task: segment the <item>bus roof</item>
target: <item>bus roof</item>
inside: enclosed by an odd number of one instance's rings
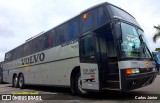
[[[82,11],[82,12],[79,13],[82,14],[96,8],[102,6],[106,4],[108,4],[108,2],[104,2],[99,4],[98,4],[87,9]]]

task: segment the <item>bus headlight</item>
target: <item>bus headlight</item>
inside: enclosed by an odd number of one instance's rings
[[[152,71],[156,71],[155,67],[154,69],[153,67]]]
[[[135,69],[135,73],[140,73],[140,71],[137,67],[137,69]]]
[[[126,74],[128,75],[133,74],[140,73],[139,69],[137,68],[133,69],[126,69]]]

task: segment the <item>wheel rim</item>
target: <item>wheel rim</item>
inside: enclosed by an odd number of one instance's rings
[[[14,79],[14,86],[16,86],[18,81],[18,78],[16,76]]]
[[[23,77],[20,77],[19,80],[19,86],[22,87],[23,83]]]
[[[82,80],[80,76],[79,75],[78,82],[78,86],[79,90],[83,93],[85,93],[87,92],[83,90],[82,87]]]

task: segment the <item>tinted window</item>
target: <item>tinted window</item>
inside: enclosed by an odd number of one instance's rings
[[[69,40],[77,38],[80,33],[79,32],[79,20],[80,19],[76,18],[70,21],[69,22]]]
[[[55,29],[53,29],[50,31],[52,35],[52,45],[55,46],[56,44],[56,33]]]
[[[44,49],[44,38],[42,34],[41,36],[40,36],[36,38],[32,41],[32,47],[31,45],[32,51],[30,52],[34,53],[38,52]]]
[[[92,36],[91,35],[87,35],[81,38],[82,55],[83,56],[90,56],[94,55],[94,51],[93,46]]]
[[[49,47],[53,46],[53,36],[52,32],[47,32],[45,35],[45,48],[49,48]]]
[[[107,19],[107,18],[102,7],[101,8],[95,9],[94,14],[94,23],[95,27],[98,27],[106,23],[109,19]]]
[[[125,20],[134,24],[138,26],[139,26],[138,22],[136,21],[134,17],[131,16],[131,15],[124,11],[114,6],[110,5],[111,9],[113,13],[112,19],[113,18],[119,18]]]
[[[58,43],[58,39],[55,37],[57,36],[56,31],[57,30],[53,29],[51,30],[43,35],[45,35],[44,41],[45,40],[44,48],[46,49],[50,47],[54,46]]]
[[[23,49],[24,53],[24,56],[30,55],[31,53],[32,47],[31,49],[32,43],[30,40],[29,43],[28,41],[25,45],[24,43],[24,51]]]
[[[6,54],[9,55],[10,55],[8,59],[8,61],[14,60],[19,58],[21,53],[20,52],[20,48],[18,46],[18,48],[13,50]]]
[[[11,56],[9,59],[10,60],[14,60],[15,58],[15,52],[16,54],[15,50],[15,49],[10,52]]]
[[[93,24],[93,12],[91,11],[83,14],[82,14],[81,18],[82,28],[82,32],[84,32],[92,28]]]
[[[59,44],[67,41],[68,39],[68,25],[67,24],[63,24],[57,28],[57,44]]]
[[[22,57],[23,55],[23,45],[19,47],[14,51],[16,51],[14,57],[15,55],[14,59],[18,59]]]
[[[31,40],[32,44],[31,42],[32,46],[31,44],[32,49],[31,53],[34,53],[38,51],[37,48],[38,50],[38,39],[36,37],[32,42]]]

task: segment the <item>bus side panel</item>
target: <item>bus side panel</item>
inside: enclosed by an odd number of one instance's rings
[[[73,58],[71,59],[65,60],[54,62],[52,62],[36,66],[31,66],[27,71],[27,68],[24,72],[25,78],[27,78],[25,82],[28,84],[32,84],[49,85],[60,85],[69,86],[70,84],[70,75],[72,70],[77,64],[79,60],[79,58]]]
[[[16,74],[16,69],[12,69],[16,67],[15,66],[14,62],[9,62],[11,63],[7,63],[3,65],[3,81],[7,83],[12,83],[13,75],[15,72]]]
[[[27,56],[9,63],[6,63],[6,70],[10,70],[9,71],[9,75],[8,76],[7,71],[4,72],[5,77],[7,78],[4,80],[10,83],[12,82],[12,78],[14,73],[19,74],[19,73],[23,73],[24,75],[26,85],[27,84],[31,84],[50,85],[60,85],[69,86],[70,84],[70,75],[74,67],[79,66],[79,57],[78,42],[74,42],[74,43],[68,45],[62,46],[62,45],[49,49],[42,51],[38,53]],[[36,57],[36,61],[35,59]],[[42,59],[43,57],[43,61]],[[10,65],[11,64],[13,65]],[[10,79],[7,79],[8,78]]]

